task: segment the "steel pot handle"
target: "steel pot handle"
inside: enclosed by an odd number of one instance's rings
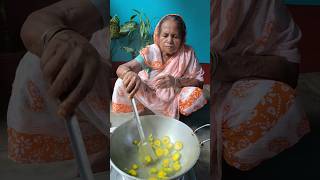
[[[110,132],[108,133],[112,134],[117,127],[110,127]]]
[[[210,127],[210,124],[205,124],[195,129],[194,132],[196,135],[197,131],[198,131],[206,127]],[[206,139],[200,142],[200,146],[203,146],[203,144],[210,141],[210,138]]]

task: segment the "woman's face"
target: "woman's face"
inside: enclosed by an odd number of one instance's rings
[[[177,24],[174,20],[170,19],[168,19],[163,22],[161,26],[161,30],[159,36],[159,45],[162,52],[163,53],[168,55],[172,55],[177,52],[181,44],[182,38],[179,33],[179,28]]]

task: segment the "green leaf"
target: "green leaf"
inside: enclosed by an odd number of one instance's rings
[[[145,29],[145,25],[143,21],[140,25],[140,35],[142,39],[144,36]]]
[[[120,48],[128,53],[133,53],[135,50],[134,49],[130,47],[125,46]]]
[[[146,20],[146,21],[148,32],[149,34],[151,27],[151,23],[148,17]]]
[[[146,23],[150,26],[151,23],[150,22],[149,18],[147,16],[146,19]]]
[[[138,15],[141,14],[140,11],[139,11],[135,9],[132,10],[138,14]]]
[[[137,14],[133,15],[130,17],[130,21],[131,21],[138,15],[135,15]]]
[[[144,22],[143,21],[143,18],[141,14],[138,14],[139,22],[140,23]]]
[[[119,24],[120,22],[120,20],[118,16],[116,15],[114,16],[110,19],[111,24],[112,23],[114,23]]]
[[[134,31],[137,29],[130,31],[129,32],[127,35],[130,39],[133,39],[134,33]]]
[[[121,26],[120,31],[120,33],[124,34],[128,33],[128,32],[136,29],[137,25],[138,24],[134,21],[129,21],[127,22]]]

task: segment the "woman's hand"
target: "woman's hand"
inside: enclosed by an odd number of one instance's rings
[[[141,82],[141,80],[137,73],[136,73],[132,71],[129,71],[125,73],[123,77],[123,83],[125,87],[130,99],[134,97],[135,93],[137,92],[140,86]]]
[[[162,75],[164,76],[160,76],[154,79],[155,85],[155,86],[157,89],[161,89],[173,87],[175,86],[175,78],[173,76],[169,75]]]
[[[70,30],[66,30],[56,34],[48,44],[41,57],[41,63],[40,63],[45,79],[47,79],[50,84],[48,92],[53,98],[61,99],[61,104],[59,105],[58,114],[65,118],[70,116],[78,105],[86,96],[93,86],[101,63],[100,56],[94,47],[82,36],[76,32]]]

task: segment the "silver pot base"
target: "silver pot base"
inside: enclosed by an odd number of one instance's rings
[[[119,173],[114,169],[110,166],[110,180],[132,180],[128,178],[127,178]],[[191,168],[187,173],[180,178],[174,180],[196,180],[195,171],[194,173],[194,168]]]

